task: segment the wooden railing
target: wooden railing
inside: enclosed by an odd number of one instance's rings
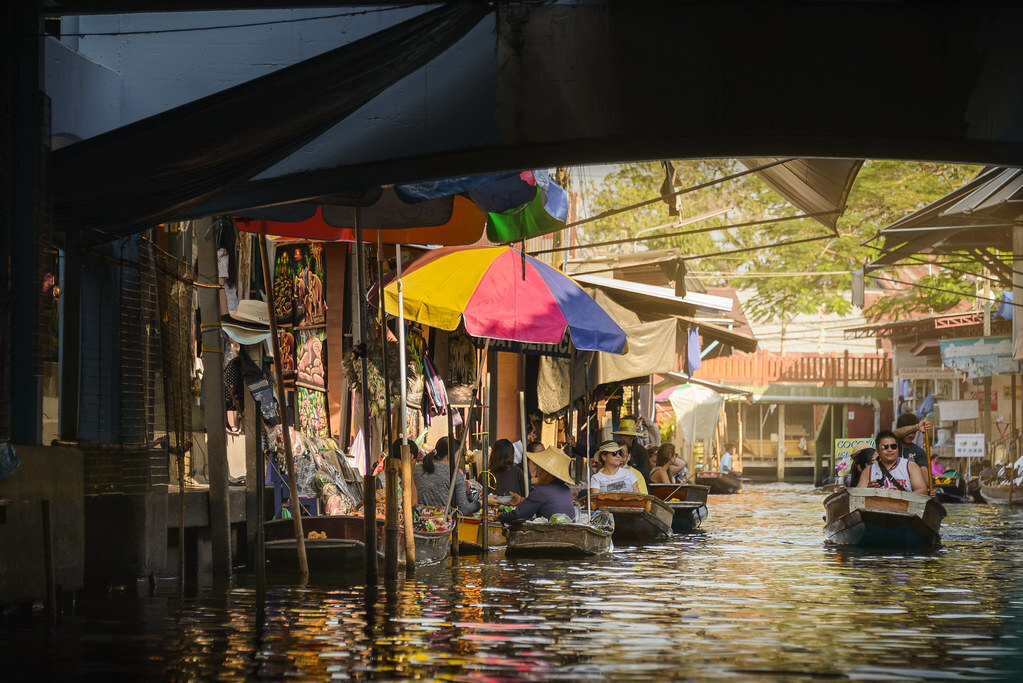
[[[752,355],[735,355],[705,360],[693,376],[699,379],[723,383],[740,383],[764,386],[773,382],[811,383],[826,386],[845,386],[852,382],[861,383],[865,382],[880,386],[890,384],[892,379],[892,366],[890,356],[880,354],[852,355],[847,352],[843,354],[820,355],[816,354],[796,354],[783,356],[764,353]]]

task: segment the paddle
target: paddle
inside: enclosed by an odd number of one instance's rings
[[[926,478],[927,476],[928,493],[930,496],[934,496],[934,487],[931,463],[931,448],[929,435],[925,430],[924,435],[925,450],[926,454],[927,466]]]

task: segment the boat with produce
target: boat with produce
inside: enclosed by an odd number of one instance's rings
[[[357,515],[302,516],[303,531],[306,536],[305,545],[310,571],[315,572],[357,570],[362,569],[366,560],[365,535],[365,518]],[[265,555],[270,568],[290,569],[297,567],[297,554],[293,519],[287,518],[271,520],[264,523]],[[384,520],[378,517],[376,538],[378,559],[383,557],[384,543]],[[403,553],[403,547],[399,542],[399,554]]]
[[[935,547],[940,544],[940,525],[947,512],[939,502],[927,495],[888,489],[858,487],[841,489],[824,499],[826,543],[830,545],[901,548]]]
[[[613,515],[615,522],[613,541],[622,545],[634,545],[666,539],[671,533],[674,510],[657,496],[634,493],[605,492],[591,495],[591,504],[594,510],[602,510]]]
[[[1023,505],[1023,487],[1017,485],[1001,484],[997,484],[993,482],[980,482],[979,492],[984,501],[990,504],[1010,506],[1016,506]]]
[[[594,556],[611,551],[613,527],[605,528],[579,523],[562,523],[519,521],[508,527],[506,557],[533,557],[576,558]]]
[[[695,479],[696,483],[700,485],[709,487],[711,494],[734,494],[739,492],[742,487],[741,473],[728,473],[713,471],[697,472]]]
[[[685,533],[697,529],[708,516],[707,500],[710,488],[706,486],[691,484],[655,484],[647,484],[650,494],[664,501],[673,511],[671,527],[674,533]]]

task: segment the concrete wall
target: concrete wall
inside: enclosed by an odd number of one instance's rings
[[[0,605],[43,598],[46,594],[42,510],[42,500],[49,500],[54,564],[54,583],[66,590],[77,590],[83,586],[85,534],[83,456],[78,449],[61,447],[15,446],[15,451],[21,460],[21,465],[11,476],[0,481],[0,498],[12,501],[6,506],[6,522],[0,525]]]

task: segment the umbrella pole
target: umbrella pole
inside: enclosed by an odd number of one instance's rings
[[[269,265],[267,241],[265,226],[261,233],[260,248],[265,292],[270,326],[275,375],[279,402],[279,409],[281,421],[290,494],[293,512],[292,516],[298,557],[299,573],[303,579],[308,578],[309,573],[301,515],[301,507],[295,469],[282,367],[282,361],[276,316],[274,305],[272,272]]]
[[[398,462],[391,455],[390,448],[393,441],[392,428],[391,397],[389,379],[389,368],[387,358],[387,331],[382,292],[384,271],[383,264],[382,235],[378,230],[377,237],[377,277],[380,305],[378,310],[381,341],[381,365],[384,382],[386,444],[384,449],[386,454],[385,481],[385,542],[384,546],[385,566],[385,582],[392,583],[397,581],[398,567],[398,514],[397,487],[399,472]]]
[[[521,365],[520,380],[522,388],[519,392],[520,429],[523,448],[522,455],[522,465],[524,481],[524,491],[527,498],[529,494],[529,489],[530,479],[526,455],[528,442],[527,435],[527,425],[525,397],[525,385],[526,379],[525,354],[520,352],[520,359]]]
[[[374,463],[372,459],[372,441],[370,437],[371,419],[369,406],[368,369],[368,353],[366,347],[368,339],[365,276],[365,252],[361,226],[358,220],[358,209],[355,213],[355,224],[357,259],[357,286],[359,294],[359,344],[362,370],[363,438],[366,471],[363,482],[364,541],[366,550],[365,579],[367,587],[376,586],[378,581],[376,530],[376,479],[373,473]]]
[[[591,424],[589,412],[589,387],[588,380],[589,360],[584,365],[584,404],[586,427],[586,448],[585,446],[587,479],[586,481],[587,503],[588,516],[592,514],[592,506],[590,482],[591,474],[590,440],[591,436]]]
[[[396,247],[397,263],[397,275],[399,351],[401,407],[400,421],[401,437],[401,472],[404,542],[406,558],[406,572],[410,577],[415,572],[415,542],[412,515],[412,472],[411,455],[407,435],[407,381],[406,340],[404,312],[401,245],[399,243]],[[383,302],[383,292],[381,288],[380,297]]]

